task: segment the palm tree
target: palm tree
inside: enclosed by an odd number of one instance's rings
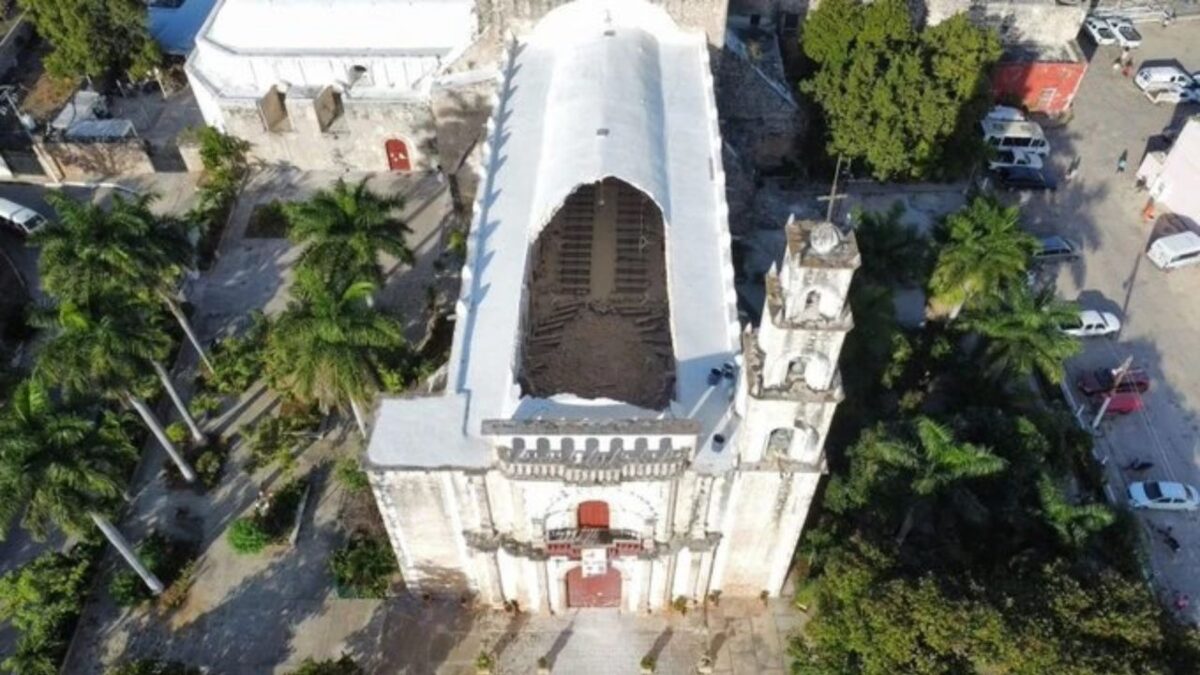
[[[192,246],[183,229],[177,222],[157,218],[149,208],[156,196],[148,194],[126,199],[118,195],[107,212],[97,205],[80,202],[59,194],[52,194],[47,198],[60,215],[58,221],[50,223],[34,236],[33,241],[40,245],[39,269],[44,289],[61,300],[83,303],[89,297],[117,292],[138,296],[152,302],[161,302],[176,319],[205,366],[211,373],[212,365],[177,298],[177,291],[181,275],[189,266],[193,253]]]
[[[940,249],[930,281],[930,289],[938,303],[951,308],[951,316],[955,317],[965,304],[988,301],[1000,295],[1004,289],[1023,280],[1030,256],[1038,246],[1036,239],[1020,229],[1018,207],[1004,207],[992,197],[976,197],[963,209],[947,217],[942,230],[946,240]]]
[[[964,320],[965,327],[989,338],[985,353],[992,375],[1008,372],[1027,375],[1039,370],[1049,381],[1056,384],[1062,380],[1064,362],[1081,350],[1080,341],[1062,331],[1061,326],[1068,324],[1079,315],[1075,304],[1058,300],[1050,289],[1034,294],[1021,284],[1006,290],[998,310],[972,312]]]
[[[371,357],[379,351],[396,349],[404,345],[402,328],[397,321],[370,308],[366,303],[374,287],[370,282],[358,281],[342,288],[332,288],[312,270],[301,270],[293,289],[297,297],[279,317],[271,328],[266,347],[265,364],[268,377],[273,387],[302,401],[318,403],[324,411],[348,403],[363,437],[368,433],[360,405],[364,399],[379,388]]]
[[[1007,463],[1004,459],[991,453],[987,448],[957,441],[951,430],[927,417],[921,416],[914,421],[918,444],[884,440],[870,445],[868,450],[876,461],[908,472],[911,476],[910,488],[916,497],[909,507],[897,537],[897,544],[902,545],[913,525],[918,505],[954,484],[965,479],[991,475],[1004,469]]]
[[[56,409],[43,385],[35,380],[26,380],[17,387],[0,422],[0,522],[8,523],[21,513],[21,526],[40,542],[53,524],[70,536],[84,537],[93,525],[98,527],[155,594],[162,593],[163,585],[140,561],[108,518],[122,500],[122,479],[137,456],[136,450],[117,419],[107,412],[99,424],[73,412]]]
[[[856,238],[864,263],[861,273],[878,283],[887,286],[912,286],[920,283],[926,277],[929,248],[929,240],[915,228],[902,222],[905,211],[905,205],[897,200],[887,212],[865,211],[857,217]]]
[[[1053,529],[1064,543],[1074,547],[1082,546],[1092,535],[1112,524],[1116,520],[1113,511],[1103,504],[1094,503],[1077,505],[1069,503],[1055,483],[1048,475],[1042,474],[1038,481],[1038,493],[1043,515],[1048,525]]]
[[[59,331],[43,348],[37,364],[37,374],[64,387],[69,392],[85,394],[96,393],[119,401],[135,410],[171,458],[187,481],[192,482],[196,475],[167,436],[157,417],[139,393],[147,387],[146,368],[152,369],[176,406],[196,441],[203,442],[204,436],[182,401],[161,361],[169,351],[170,339],[155,321],[157,314],[141,303],[121,296],[109,296],[102,298],[92,298],[88,306],[80,306],[70,302],[60,304],[54,324]]]
[[[352,186],[340,178],[331,190],[319,190],[307,201],[283,205],[289,225],[289,235],[292,240],[306,246],[298,262],[301,267],[314,270],[325,280],[342,279],[348,283],[365,280],[380,285],[385,280],[378,261],[378,251],[384,251],[411,265],[415,256],[404,240],[410,228],[392,214],[404,207],[402,198],[381,196],[367,189],[366,178]]]

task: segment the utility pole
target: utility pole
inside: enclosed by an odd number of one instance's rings
[[[1106,395],[1092,423],[1092,430],[1098,428],[1110,404],[1113,397],[1117,392],[1123,380],[1126,376],[1132,365],[1132,356],[1128,356],[1122,363],[1114,373],[1115,377],[1111,389]]]

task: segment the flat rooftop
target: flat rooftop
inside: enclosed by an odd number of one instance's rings
[[[662,8],[637,0],[575,0],[548,13],[527,38],[512,48],[503,69],[495,115],[488,127],[484,175],[470,235],[445,394],[420,399],[386,398],[379,401],[367,458],[375,465],[403,467],[485,466],[491,462],[490,444],[482,432],[483,421],[511,419],[697,419],[701,454],[707,452],[713,433],[729,432],[732,390],[709,382],[710,371],[737,359],[739,337],[713,80],[704,34],[679,30]],[[639,194],[661,214],[665,311],[669,358],[661,374],[674,373],[667,404],[614,390],[577,387],[578,379],[559,373],[543,390],[539,380],[521,382],[526,327],[552,309],[537,307],[531,274],[537,271],[539,237],[574,193],[613,177]],[[639,369],[638,363],[597,354],[591,360],[597,371],[619,375]],[[647,284],[639,291],[652,297],[655,289],[647,266]],[[656,344],[653,336],[640,335],[639,344]],[[594,280],[589,269],[587,297],[592,297]]]

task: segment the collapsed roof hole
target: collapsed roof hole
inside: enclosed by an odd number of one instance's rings
[[[651,199],[636,188],[614,177],[578,187],[566,200],[540,234],[531,253],[519,379],[524,394],[537,397],[572,394],[585,398],[607,398],[655,410],[665,409],[675,392],[675,362],[668,306],[662,213]]]

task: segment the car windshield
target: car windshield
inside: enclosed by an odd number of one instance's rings
[[[1132,41],[1139,41],[1141,38],[1140,34],[1131,26],[1121,26],[1119,30],[1126,39]]]
[[[1144,489],[1147,496],[1151,501],[1155,501],[1159,500],[1164,496],[1158,484],[1154,482],[1144,483]]]

